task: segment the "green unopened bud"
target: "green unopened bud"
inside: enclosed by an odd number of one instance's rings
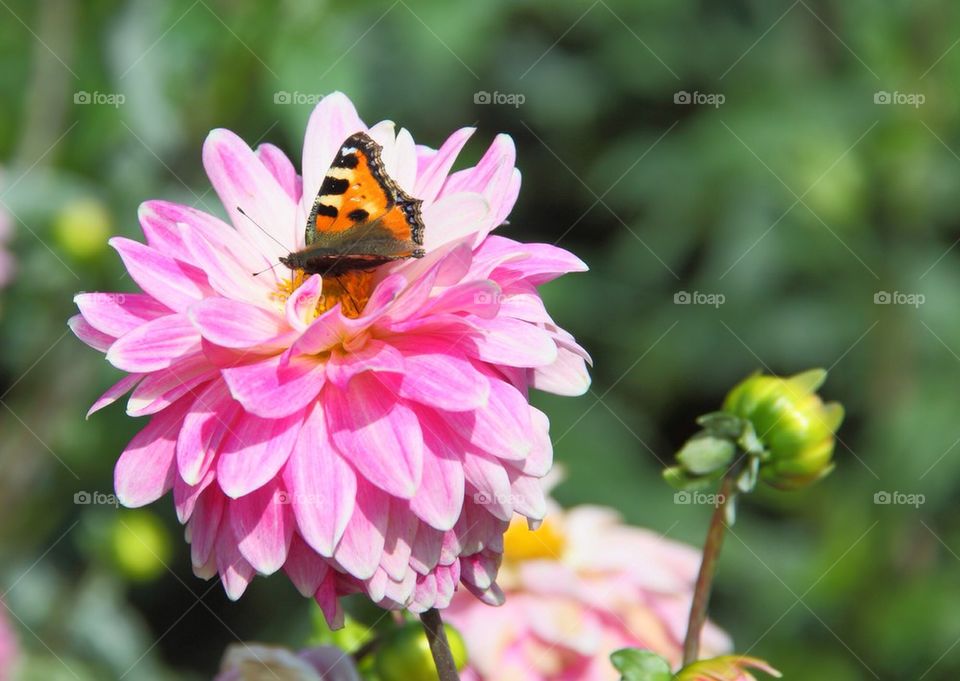
[[[383,642],[375,651],[374,670],[381,681],[437,681],[438,676],[427,638],[422,626],[416,622],[410,622],[387,634]],[[467,654],[465,644],[459,632],[450,625],[444,625],[447,638],[456,667],[460,670],[467,664]]]
[[[104,251],[107,245],[107,240],[112,231],[112,218],[106,205],[101,201],[91,196],[68,201],[56,214],[53,224],[53,231],[56,242],[65,252],[78,259],[90,258]]]
[[[110,533],[110,548],[113,562],[123,575],[134,581],[148,581],[157,577],[165,571],[172,551],[171,539],[166,528],[157,516],[148,510],[122,511],[113,524]]]
[[[815,369],[787,378],[755,374],[734,387],[725,399],[724,410],[749,421],[757,438],[766,451],[760,471],[761,478],[778,487],[797,488],[827,475],[833,468],[832,458],[835,442],[835,433],[843,419],[844,413],[842,406],[837,403],[824,404],[816,392],[825,380],[827,372],[821,369]]]

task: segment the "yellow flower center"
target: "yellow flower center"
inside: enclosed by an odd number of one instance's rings
[[[328,276],[323,279],[322,292],[313,311],[307,316],[308,323],[339,303],[344,315],[349,318],[359,317],[370,297],[374,283],[374,270],[364,271],[357,270],[334,276]],[[282,309],[290,297],[304,282],[308,277],[303,270],[294,270],[290,277],[281,279],[272,297]]]
[[[542,559],[559,560],[563,554],[566,544],[566,540],[560,529],[551,520],[544,520],[537,530],[530,530],[525,520],[514,519],[510,524],[504,536],[504,560],[518,562],[528,560]]]

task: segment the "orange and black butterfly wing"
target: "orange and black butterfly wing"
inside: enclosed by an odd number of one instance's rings
[[[305,237],[306,248],[299,254],[317,265],[327,264],[327,271],[344,271],[375,266],[391,260],[422,256],[424,226],[421,214],[421,201],[406,194],[385,172],[380,153],[381,147],[365,133],[355,133],[344,142],[322,183],[308,220]]]

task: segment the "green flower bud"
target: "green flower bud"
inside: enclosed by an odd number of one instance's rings
[[[816,392],[825,380],[827,372],[821,369],[815,369],[787,378],[754,374],[733,388],[725,399],[724,410],[749,421],[766,452],[760,471],[761,477],[774,486],[786,488],[798,488],[829,474],[833,467],[832,458],[835,442],[835,433],[843,419],[844,411],[839,403],[824,404]]]
[[[155,514],[148,510],[123,511],[111,526],[110,533],[110,554],[114,564],[124,576],[133,581],[148,581],[154,579],[164,572],[172,552],[171,540],[167,529]]]
[[[374,668],[378,678],[384,681],[437,681],[438,676],[426,635],[420,623],[410,622],[387,634],[384,641],[376,650]],[[448,642],[456,665],[459,671],[467,664],[467,654],[465,644],[459,632],[449,625],[444,625]]]
[[[106,204],[93,197],[85,197],[69,201],[55,216],[53,224],[54,237],[59,247],[72,256],[79,259],[91,258],[106,250],[106,243],[113,229],[111,215]]]

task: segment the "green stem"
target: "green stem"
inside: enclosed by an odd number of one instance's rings
[[[439,681],[459,681],[459,676],[446,635],[441,616],[439,610],[431,609],[419,615],[424,628],[439,677]]]
[[[699,659],[699,651],[701,632],[706,620],[708,604],[717,562],[723,542],[726,527],[725,518],[726,505],[731,502],[735,487],[735,479],[736,471],[730,470],[724,477],[720,486],[718,501],[711,519],[703,552],[702,560],[696,584],[688,622],[688,626],[683,651],[683,666],[689,665]]]

